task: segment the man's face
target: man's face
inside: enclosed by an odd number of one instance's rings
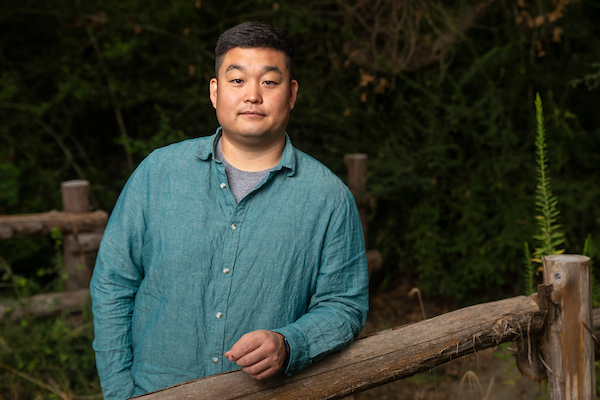
[[[288,121],[290,112],[294,107],[298,88],[297,80],[290,81],[289,72],[286,67],[284,53],[270,48],[236,48],[226,52],[216,77],[210,81],[210,98],[224,133],[229,139],[245,144],[268,143],[283,138]]]

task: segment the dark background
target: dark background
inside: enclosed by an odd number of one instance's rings
[[[539,92],[544,102],[552,189],[558,198],[567,252],[579,253],[588,234],[599,243],[599,160],[600,4],[595,1],[455,1],[451,2],[369,1],[183,1],[105,1],[2,1],[0,9],[0,214],[40,212],[60,207],[59,183],[77,177],[91,181],[93,206],[110,211],[123,184],[140,160],[156,147],[187,138],[211,134],[218,125],[208,98],[208,81],[213,75],[213,47],[219,33],[236,23],[256,19],[273,23],[287,32],[297,46],[295,72],[301,88],[288,130],[295,145],[317,158],[344,178],[343,154],[357,152],[369,154],[368,190],[373,199],[369,244],[384,254],[384,270],[373,278],[379,284],[396,277],[411,277],[428,295],[446,295],[471,302],[519,293],[524,244],[535,232],[535,94]],[[33,268],[51,245],[2,243],[2,259],[16,268]]]
[[[285,31],[296,45],[295,74],[301,89],[288,129],[294,145],[317,158],[345,180],[344,153],[368,153],[368,192],[372,200],[368,245],[383,254],[383,268],[372,276],[372,290],[387,290],[400,281],[412,281],[427,298],[450,299],[465,305],[524,293],[525,242],[535,249],[536,219],[535,95],[539,92],[544,105],[551,185],[557,200],[566,253],[582,253],[586,238],[591,238],[588,252],[593,256],[600,243],[600,98],[600,3],[595,0],[474,0],[470,1],[334,0],[176,0],[157,2],[134,0],[1,0],[0,5],[0,214],[36,213],[61,208],[59,187],[61,181],[80,178],[90,180],[94,208],[111,210],[124,183],[137,164],[153,149],[179,140],[212,134],[218,125],[208,97],[208,82],[214,74],[214,45],[220,32],[247,19],[271,22]],[[35,237],[0,242],[0,299],[6,299],[60,289],[58,238]],[[89,355],[90,322],[84,311],[84,336],[68,337],[73,328],[67,322],[36,322],[38,333],[27,332],[30,356],[16,351],[8,338],[26,335],[20,330],[0,332],[0,356],[22,371],[33,374],[54,359],[71,357],[72,372],[83,374],[82,381],[93,379],[93,355]],[[15,390],[13,374],[1,382]],[[34,345],[34,335],[47,338]],[[26,320],[19,329],[28,329]]]

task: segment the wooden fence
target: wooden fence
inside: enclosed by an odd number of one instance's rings
[[[141,400],[224,399],[277,399],[281,400],[338,399],[395,380],[411,376],[467,354],[479,351],[511,340],[518,345],[517,363],[521,371],[534,380],[549,379],[549,400],[595,399],[594,340],[600,329],[600,315],[597,311],[593,325],[589,286],[589,258],[575,255],[544,257],[546,284],[539,287],[537,294],[529,297],[522,296],[468,307],[420,322],[383,331],[357,340],[341,352],[327,357],[298,374],[288,377],[279,375],[264,381],[255,381],[240,370],[207,377],[177,385],[170,388],[136,397]]]
[[[594,363],[600,328],[600,309],[591,311],[590,258],[574,255],[544,256],[544,284],[539,287],[537,293],[529,297],[522,296],[468,307],[420,322],[383,331],[357,340],[341,352],[327,357],[292,377],[279,375],[264,381],[256,381],[240,371],[219,374],[180,384],[170,388],[140,396],[142,400],[170,399],[337,399],[422,372],[459,357],[510,341],[518,345],[517,364],[524,375],[538,381],[549,379],[549,400],[595,399],[595,376]],[[88,286],[92,268],[88,258],[97,248],[109,215],[103,211],[89,212],[88,189],[87,181],[69,181],[62,184],[64,211],[28,215],[0,216],[0,240],[34,234],[46,234],[58,226],[64,234],[64,252],[67,292],[34,296],[16,303],[0,305],[0,318],[20,319],[25,314],[51,315],[65,308],[78,308],[89,296]],[[368,207],[368,200],[357,197],[359,207]],[[380,256],[371,252],[370,260],[377,264]],[[365,173],[359,169],[358,177],[364,182]],[[355,194],[363,189],[350,185]],[[360,164],[364,165],[364,159],[359,159]]]
[[[58,314],[64,309],[77,309],[89,298],[89,283],[93,267],[91,260],[99,245],[103,232],[108,220],[108,213],[102,210],[90,211],[89,196],[89,182],[82,180],[74,180],[61,183],[61,191],[63,203],[63,211],[52,211],[43,213],[18,215],[0,216],[0,240],[15,238],[39,234],[48,234],[57,227],[63,233],[63,255],[65,287],[66,291],[62,293],[41,294],[5,304],[0,304],[0,319],[7,318],[17,320],[28,314],[47,316]]]

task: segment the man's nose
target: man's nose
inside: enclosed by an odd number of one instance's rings
[[[247,91],[246,92],[246,101],[252,103],[260,103],[262,102],[262,98],[261,94],[260,85],[259,83],[249,83],[246,87]]]

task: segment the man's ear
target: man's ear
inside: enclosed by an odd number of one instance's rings
[[[209,91],[210,99],[214,108],[216,109],[217,107],[217,89],[218,83],[217,78],[212,78],[210,81],[209,87]]]
[[[299,89],[299,85],[297,81],[293,79],[290,83],[290,110],[293,110],[294,108],[297,97],[297,94]]]

